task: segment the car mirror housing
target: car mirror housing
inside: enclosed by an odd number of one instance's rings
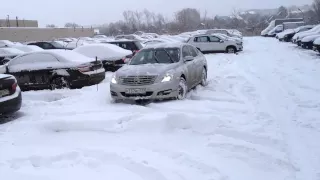
[[[189,61],[193,61],[194,59],[194,57],[192,56],[186,56],[185,58],[184,56],[184,60],[185,62]]]

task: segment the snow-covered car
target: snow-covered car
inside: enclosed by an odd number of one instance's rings
[[[320,32],[319,34],[308,36],[307,36],[302,39],[301,40],[301,47],[307,49],[312,49],[313,47],[313,43],[316,39],[320,37]]]
[[[10,74],[15,76],[22,90],[36,90],[45,89],[68,88],[78,88],[99,83],[105,78],[105,72],[101,61],[96,61],[92,59],[75,52],[66,50],[47,50],[45,51],[41,51],[26,53],[16,57],[6,64],[6,74]]]
[[[66,43],[71,42],[73,41],[73,40],[69,38],[58,38],[53,41],[59,41],[68,42]]]
[[[202,52],[206,53],[207,52],[218,52],[235,53],[243,50],[243,46],[242,42],[238,42],[234,40],[225,38],[225,37],[216,34],[213,34],[209,35],[196,35],[192,37],[188,40],[188,43],[191,44],[196,47]]]
[[[133,34],[128,34],[130,35],[119,35],[115,37],[115,40],[121,40],[125,39],[130,40],[142,41],[146,40],[137,35]]]
[[[114,74],[111,80],[110,87],[110,91],[111,95],[114,100],[137,100],[144,99],[153,100],[170,99],[172,98],[181,100],[185,98],[188,91],[199,84],[206,85],[207,75],[207,61],[203,54],[197,50],[194,46],[183,43],[173,43],[169,44],[157,44],[143,49],[136,54],[132,59],[129,64],[121,68],[116,72]]]
[[[226,39],[230,39],[236,41],[240,43],[243,43],[243,39],[236,37],[231,37],[224,34],[217,33],[212,35],[218,35],[224,37]]]
[[[108,43],[116,45],[124,49],[132,51],[133,55],[137,52],[141,50],[143,47],[142,43],[140,41],[132,40],[115,40],[107,42]]]
[[[297,33],[293,36],[292,41],[294,43],[298,43],[296,44],[301,45],[301,39],[307,36],[314,35],[318,34],[320,31],[320,25],[318,25],[313,28],[309,30],[302,32]]]
[[[154,45],[152,44],[166,43],[170,43],[172,42],[164,39],[158,38],[153,38],[155,39],[148,40],[143,42],[142,44],[144,44],[145,46]]]
[[[281,41],[290,42],[295,34],[298,33],[307,31],[315,27],[315,25],[307,25],[305,26],[301,26],[297,28],[293,29],[288,29],[281,33],[277,34],[279,41]]]
[[[283,30],[283,25],[281,24],[282,25],[278,25],[272,29],[272,30],[268,32],[267,37],[276,37],[277,34],[282,32]]]
[[[16,45],[16,44],[8,40],[0,40],[0,48],[3,47],[11,47]]]
[[[237,33],[231,33],[233,32],[227,29],[210,29],[208,30],[207,30],[205,34],[212,34],[219,33],[224,34],[230,37],[234,37],[241,38],[243,37]]]
[[[45,50],[43,49],[38,46],[32,45],[17,45],[12,47],[14,48],[24,52],[28,52],[39,51]]]
[[[128,59],[132,57],[132,51],[127,50],[115,45],[111,44],[105,44],[91,44],[82,46],[75,49],[73,51],[77,52],[90,58],[98,58],[98,60],[101,60],[106,71],[115,71],[122,67],[126,62],[128,57]]]
[[[14,76],[6,74],[0,74],[0,115],[6,114],[13,113],[19,110],[20,110],[22,101],[21,91],[19,85],[18,87],[17,81]]]
[[[107,38],[109,38],[105,35],[100,35],[102,34],[98,35],[95,35],[93,38],[101,39],[102,37],[102,39]]]
[[[36,42],[29,43],[26,45],[34,45],[39,47],[45,50],[52,49],[65,49],[64,43],[61,40],[61,44],[60,41],[40,41]]]
[[[0,48],[0,66],[5,64],[9,62],[9,61],[15,57],[25,53],[25,52],[18,49],[9,47],[4,47],[6,48]]]

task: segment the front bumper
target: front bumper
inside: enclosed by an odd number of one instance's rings
[[[19,110],[20,110],[22,102],[22,97],[20,88],[17,88],[16,92],[12,95],[4,97],[5,98],[0,98],[1,102],[0,103],[0,114],[4,114],[13,113]]]
[[[81,88],[85,86],[89,86],[93,85],[98,84],[104,80],[105,78],[105,73],[104,68],[103,70],[99,70],[95,73],[86,74],[78,79],[74,80],[71,82],[70,83],[71,88]]]
[[[305,49],[312,49],[313,47],[313,42],[311,41],[309,42],[301,42],[301,47]]]
[[[178,93],[178,87],[179,81],[175,80],[173,80],[169,82],[160,83],[156,83],[151,85],[139,86],[130,86],[110,83],[110,92],[113,99],[118,100],[137,100],[141,99],[156,100],[169,99],[177,97]],[[131,89],[130,88],[137,89],[141,88],[146,89],[146,93],[144,94],[126,94],[126,89]]]

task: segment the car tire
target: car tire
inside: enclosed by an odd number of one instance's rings
[[[207,70],[204,68],[203,68],[201,80],[200,85],[202,86],[206,86],[208,84],[207,81]]]
[[[187,97],[186,96],[188,89],[186,81],[183,77],[181,77],[179,82],[178,89],[178,94],[176,98],[178,100],[183,100]]]
[[[226,49],[226,53],[233,54],[235,54],[237,52],[236,48],[232,46],[228,46]]]
[[[60,77],[54,77],[51,81],[51,85],[50,83],[51,89],[51,90],[60,89],[61,89],[65,88],[70,89],[70,84],[66,78],[62,76],[58,76]]]

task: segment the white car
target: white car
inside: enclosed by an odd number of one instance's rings
[[[24,52],[28,52],[39,51],[45,50],[44,49],[34,45],[17,45],[12,48],[14,48]]]
[[[301,47],[307,49],[312,49],[313,47],[313,43],[316,39],[320,37],[320,32],[319,34],[308,36],[305,37],[301,39]]]
[[[294,43],[298,43],[299,46],[301,42],[301,39],[305,37],[310,35],[314,35],[318,34],[319,31],[320,33],[320,25],[318,25],[313,28],[307,31],[302,32],[298,33],[293,36],[292,40]]]
[[[196,47],[202,52],[220,52],[235,53],[243,50],[243,46],[242,42],[238,42],[229,38],[226,38],[222,36],[216,34],[206,35],[208,34],[205,34],[201,35],[196,35],[192,37],[188,40],[188,43],[191,44]]]

